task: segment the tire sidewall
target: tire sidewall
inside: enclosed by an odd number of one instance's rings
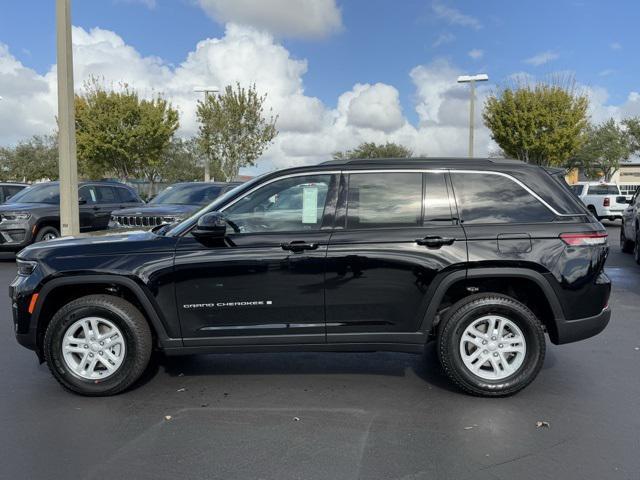
[[[38,232],[34,241],[37,242],[43,241],[43,238],[45,234],[49,233],[53,233],[56,235],[56,239],[60,237],[60,233],[55,227],[47,226],[46,226],[41,229]]]
[[[120,385],[130,383],[130,375],[135,375],[134,362],[139,350],[139,346],[127,315],[116,308],[108,308],[104,306],[92,305],[74,307],[54,318],[48,328],[45,338],[45,357],[63,385],[72,390],[89,395],[94,394],[103,394],[111,390],[118,389]],[[123,362],[115,373],[104,379],[85,379],[78,376],[75,372],[71,371],[64,360],[62,352],[62,339],[68,328],[76,321],[91,316],[95,316],[107,319],[113,322],[121,331],[125,342],[125,357]]]
[[[496,298],[464,307],[450,317],[449,321],[453,323],[447,331],[447,338],[442,339],[445,344],[449,360],[459,381],[467,388],[478,394],[507,394],[514,393],[529,384],[536,376],[544,361],[545,341],[543,332],[535,316],[524,307],[516,308]],[[472,373],[464,364],[460,351],[460,341],[465,330],[471,323],[486,315],[498,315],[509,319],[515,323],[522,332],[526,342],[526,352],[524,362],[515,373],[503,379],[495,380],[484,379]]]

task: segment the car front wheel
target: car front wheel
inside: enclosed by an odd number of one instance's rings
[[[636,229],[636,233],[633,252],[634,256],[634,258],[637,264],[640,264],[640,229]]]
[[[54,376],[63,387],[76,393],[89,396],[104,396],[116,394],[126,389],[140,377],[149,363],[152,347],[152,338],[148,323],[139,310],[124,299],[109,295],[89,295],[72,301],[60,309],[53,317],[46,330],[44,341],[44,355],[50,370]]]
[[[542,325],[535,315],[523,304],[510,297],[499,294],[480,294],[465,298],[451,307],[450,312],[439,327],[438,344],[438,355],[445,372],[461,389],[468,393],[481,396],[504,396],[514,394],[525,387],[534,380],[543,364],[545,353],[545,339]]]

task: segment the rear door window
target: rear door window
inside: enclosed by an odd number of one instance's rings
[[[452,172],[451,175],[456,199],[462,219],[465,224],[519,223],[539,223],[552,221],[556,216],[553,212],[524,188],[513,180],[505,176],[487,172]]]
[[[96,187],[98,198],[98,203],[107,204],[114,203],[118,203],[119,199],[117,196],[114,188],[109,186],[98,186]]]
[[[116,191],[118,195],[120,202],[129,203],[139,203],[140,201],[132,191],[126,188],[120,187],[116,187]]]
[[[423,180],[419,173],[350,173],[349,178],[347,209],[347,229],[365,229],[395,227],[413,227],[421,225]]]

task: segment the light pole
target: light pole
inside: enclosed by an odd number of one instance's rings
[[[59,129],[58,138],[59,160],[60,194],[60,220],[61,232],[63,236],[79,234],[79,217],[75,125],[74,102],[73,67],[70,0],[56,0],[57,59],[58,105],[58,121]]]
[[[474,119],[475,87],[475,83],[479,81],[488,81],[488,75],[484,74],[476,74],[478,75],[469,76],[467,75],[459,76],[457,80],[458,83],[470,83],[470,109],[469,132],[469,140],[468,155],[471,159],[473,157],[474,141]]]
[[[210,179],[210,150],[209,139],[207,139],[207,145],[206,158],[204,166],[204,181],[209,183]],[[216,87],[194,87],[194,92],[204,93],[204,99],[206,103],[208,95],[219,92],[219,89]]]

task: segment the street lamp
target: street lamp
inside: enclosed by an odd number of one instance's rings
[[[205,161],[204,168],[204,181],[209,183],[210,179],[210,151],[209,142],[207,139],[207,150],[206,155],[207,157]],[[208,95],[219,92],[219,89],[216,87],[196,87],[193,92],[204,93],[205,103]]]
[[[459,76],[457,79],[457,83],[470,83],[470,110],[469,133],[469,151],[468,155],[471,159],[473,157],[474,139],[474,114],[475,92],[475,83],[481,81],[486,81],[489,79],[487,74],[478,74],[470,76],[468,75]]]

